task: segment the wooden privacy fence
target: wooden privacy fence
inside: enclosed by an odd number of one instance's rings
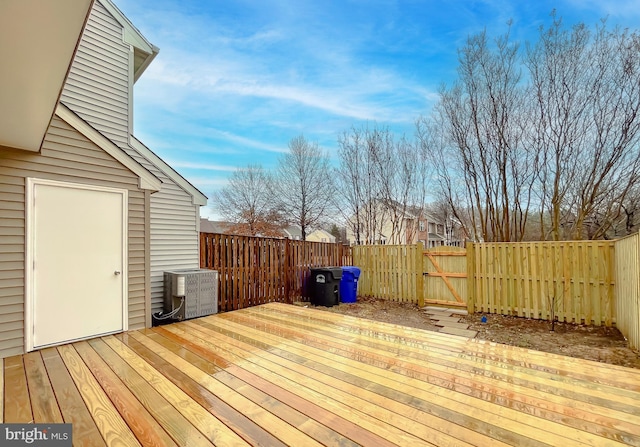
[[[424,278],[423,292],[417,292],[422,296],[426,305],[432,304],[450,307],[467,307],[467,268],[466,249],[452,246],[442,246],[423,251],[422,266],[422,274]]]
[[[610,325],[616,321],[615,278],[615,243],[611,241],[572,241],[566,242],[492,243],[468,244],[467,249],[446,246],[424,251],[421,244],[409,246],[358,246],[353,248],[354,264],[362,269],[359,285],[359,295],[416,303],[421,306],[429,304],[466,307],[471,312],[495,313],[541,319],[548,319],[553,315],[561,321],[603,325]]]
[[[616,310],[616,326],[628,340],[630,347],[636,350],[640,349],[640,234],[635,234],[619,240],[615,241],[615,270],[616,292],[615,296]]]
[[[351,248],[345,245],[291,240],[206,233],[200,233],[200,267],[219,271],[218,307],[219,311],[229,311],[271,302],[282,302],[289,303],[296,299],[305,299],[307,295],[303,289],[306,280],[309,276],[311,267],[351,265]]]
[[[353,247],[353,263],[361,269],[361,275],[358,282],[358,295],[402,302],[422,303],[419,290],[422,290],[422,257],[423,247],[421,243],[415,245],[362,245]]]
[[[431,304],[466,307],[467,281],[466,252],[464,248],[444,246],[425,250],[422,243],[415,245],[362,245],[353,247],[353,263],[362,270],[358,285],[358,294],[362,296],[380,298],[394,301],[415,303],[421,306]]]
[[[615,319],[615,303],[614,296],[615,274],[614,241],[562,241],[558,242],[493,243],[476,243],[467,245],[467,258],[469,282],[468,297],[468,306],[471,311],[511,315],[539,319],[550,319],[554,315],[561,321],[611,326]]]

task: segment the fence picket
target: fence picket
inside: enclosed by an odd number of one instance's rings
[[[562,321],[610,326],[615,324],[628,339],[631,348],[640,349],[640,233],[615,241],[583,241],[467,244],[466,262],[467,288],[461,295],[467,302],[468,310],[548,320],[551,312],[548,296],[555,296],[559,298],[557,317]],[[352,248],[342,245],[201,233],[201,267],[219,270],[219,310],[226,311],[273,301],[290,302],[296,299],[305,299],[305,282],[311,266],[356,265],[362,269],[359,285],[359,295],[424,305],[423,250],[421,246],[357,246]]]
[[[201,267],[219,271],[219,311],[223,312],[275,301],[289,303],[295,300],[303,300],[307,298],[303,288],[305,280],[309,277],[311,267],[352,265],[352,255],[350,246],[335,244],[219,234],[200,233],[200,259]]]
[[[640,232],[631,236],[616,241],[615,252],[615,261],[616,265],[615,278],[617,286],[614,305],[616,318],[616,325],[627,339],[631,348],[640,350],[640,236]]]

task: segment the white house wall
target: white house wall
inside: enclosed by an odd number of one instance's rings
[[[151,248],[150,252],[151,268],[151,308],[153,313],[162,310],[163,302],[163,289],[164,271],[177,269],[194,268],[199,267],[199,234],[197,226],[199,222],[199,206],[193,204],[191,195],[186,192],[157,167],[133,149],[129,148],[127,152],[135,159],[162,181],[161,190],[151,195],[150,206],[151,221],[150,226]]]
[[[25,178],[31,177],[77,183],[121,188],[129,190],[128,219],[128,308],[130,329],[143,328],[147,317],[145,309],[145,276],[146,267],[145,254],[148,242],[145,230],[145,212],[148,193],[138,188],[139,178],[100,148],[56,116],[51,123],[40,154],[14,150],[0,150],[0,251],[0,358],[24,352],[25,217]]]
[[[95,1],[81,40],[66,83],[61,96],[61,101],[113,142],[120,146],[127,144],[130,132],[129,126],[130,76],[130,45],[123,43],[123,27],[99,2]]]
[[[199,222],[199,206],[193,204],[193,197],[173,181],[167,174],[130,146],[130,103],[133,99],[130,89],[133,82],[133,59],[131,46],[123,42],[123,26],[96,0],[71,69],[61,100],[66,105],[122,149],[134,159],[162,181],[161,190],[151,195],[150,206],[150,222],[151,304],[153,313],[162,310],[163,296],[163,271],[184,268],[197,268],[199,264],[199,235],[197,226]]]

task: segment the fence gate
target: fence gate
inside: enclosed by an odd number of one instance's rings
[[[467,307],[467,269],[466,248],[447,246],[441,246],[423,251],[423,292],[425,305],[442,305],[454,307]]]

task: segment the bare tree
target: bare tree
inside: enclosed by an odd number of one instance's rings
[[[301,135],[289,141],[289,151],[279,161],[274,188],[275,193],[273,198],[289,221],[300,226],[303,240],[306,240],[307,230],[311,227],[318,224],[328,217],[333,211],[335,188],[331,173],[328,155],[315,143],[309,142]]]
[[[217,209],[224,218],[235,224],[228,230],[233,233],[254,236],[258,235],[273,236],[279,234],[279,222],[278,211],[272,199],[272,177],[259,165],[250,164],[245,168],[238,169],[231,175],[228,185],[217,194]]]
[[[375,156],[377,168],[379,172],[378,176],[381,187],[381,198],[390,224],[389,243],[400,244],[413,240],[418,227],[417,221],[423,216],[429,173],[428,164],[422,150],[422,146],[409,141],[404,136],[397,140],[387,131],[385,135],[384,142]]]
[[[434,184],[435,188],[431,193],[437,200],[437,211],[430,207],[426,210],[438,217],[449,215],[458,222],[461,228],[461,232],[474,240],[482,240],[477,224],[477,217],[473,207],[473,197],[468,184],[463,181],[458,169],[451,162],[457,158],[457,152],[447,141],[448,139],[444,131],[445,126],[439,121],[440,117],[436,114],[429,117],[422,117],[416,121],[416,133],[417,139],[422,148],[422,152],[433,170]]]
[[[540,181],[541,225],[544,225],[545,213],[549,213],[550,231],[553,240],[567,238],[602,238],[620,216],[625,198],[638,179],[639,158],[640,106],[640,40],[638,34],[616,29],[610,32],[603,23],[592,34],[583,23],[567,30],[555,16],[553,23],[548,29],[541,29],[539,41],[528,48],[526,64],[531,74],[531,97],[536,107],[532,110],[534,132],[531,141],[540,153],[537,165]]]
[[[412,225],[413,217],[422,213],[429,171],[425,156],[421,152],[423,147],[415,144],[404,137],[397,139],[389,129],[374,126],[360,129],[353,128],[341,136],[339,140],[340,165],[337,169],[337,177],[339,182],[342,201],[341,209],[356,243],[379,243],[383,240],[390,243],[406,243],[402,238],[412,239],[418,225]]]
[[[592,33],[583,23],[566,30],[555,16],[549,29],[541,28],[538,42],[527,45],[526,54],[521,53],[507,34],[490,45],[484,33],[471,37],[460,51],[459,80],[450,88],[443,87],[433,116],[419,120],[418,133],[422,144],[428,146],[437,173],[440,192],[462,223],[462,210],[470,210],[471,229],[478,239],[489,241],[519,241],[537,234],[557,240],[607,237],[629,207],[627,199],[640,179],[640,34],[626,30],[608,30],[604,22]],[[529,218],[538,220],[539,232],[532,231]],[[528,69],[527,84],[521,78],[521,69]]]
[[[531,200],[531,192],[534,179],[533,161],[536,156],[524,145],[524,132],[526,128],[524,90],[521,84],[521,71],[518,62],[518,45],[511,42],[509,34],[496,39],[493,50],[489,45],[485,32],[468,39],[467,43],[459,52],[459,80],[450,88],[441,88],[440,101],[436,109],[437,120],[443,126],[446,154],[432,158],[439,173],[445,176],[442,192],[447,195],[453,193],[452,183],[460,183],[464,185],[468,208],[473,210],[471,217],[475,231],[483,240],[508,241],[522,240],[527,222]],[[457,198],[449,197],[447,201],[453,204]]]
[[[359,246],[362,242],[362,237],[366,223],[365,212],[365,205],[367,192],[365,188],[366,168],[368,162],[365,140],[360,130],[352,128],[350,132],[344,132],[338,139],[339,148],[338,153],[340,163],[336,170],[336,177],[339,193],[335,197],[337,201],[336,208],[342,215],[350,232],[355,239],[355,244]]]
[[[616,220],[609,233],[607,239],[628,235],[637,232],[640,227],[640,183],[636,183],[631,189],[620,206],[622,211],[620,217]]]
[[[376,128],[353,128],[339,137],[339,165],[336,170],[336,176],[339,186],[339,193],[336,197],[340,199],[337,207],[342,214],[350,231],[354,236],[356,244],[375,244],[385,238],[382,227],[385,219],[385,211],[380,205],[382,194],[382,187],[379,176],[378,159],[377,155],[383,143],[382,133]]]

